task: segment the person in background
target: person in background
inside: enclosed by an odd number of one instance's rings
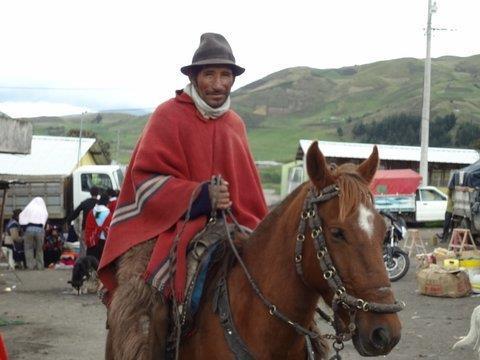
[[[13,253],[13,259],[17,267],[23,265],[23,268],[26,268],[26,264],[24,251],[24,247],[22,235],[22,231],[21,227],[19,223],[19,215],[22,210],[20,209],[15,209],[13,212],[12,217],[7,224],[5,231],[6,233],[3,246],[12,249]]]
[[[79,241],[78,235],[77,234],[73,226],[67,226],[66,229],[66,235],[65,237],[67,242],[71,243]]]
[[[44,266],[48,268],[51,264],[55,265],[59,260],[62,253],[63,247],[63,240],[60,228],[56,225],[47,224],[45,232],[45,240],[43,248],[44,254]]]
[[[39,270],[43,270],[44,266],[43,252],[43,248],[45,233],[44,229],[48,218],[48,212],[44,200],[40,197],[35,197],[25,208],[19,215],[19,224],[25,228],[24,237],[24,248],[27,268],[31,270],[35,269]]]
[[[110,188],[107,191],[107,195],[109,196],[109,200],[108,207],[112,213],[114,212],[117,204],[118,196],[118,191]]]
[[[445,215],[443,228],[443,232],[441,234],[437,234],[437,236],[440,240],[440,242],[445,243],[451,239],[446,238],[448,237],[448,236],[452,221],[453,207],[453,187],[449,185],[447,195],[448,199],[447,200],[447,205]]]
[[[100,189],[93,185],[90,189],[90,193],[91,197],[81,202],[70,216],[67,217],[67,224],[71,226],[71,222],[74,221],[82,212],[82,218],[81,233],[84,233],[87,216],[89,212],[93,209],[97,202],[100,194]],[[85,239],[80,239],[80,256],[84,256],[86,252]]]
[[[109,208],[109,196],[105,194],[100,197],[98,202],[91,211],[87,215],[84,237],[87,248],[86,254],[96,257],[100,261],[107,236],[113,212]]]

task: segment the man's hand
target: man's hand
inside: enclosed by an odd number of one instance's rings
[[[225,210],[231,207],[232,203],[230,200],[230,196],[228,188],[229,183],[223,179],[221,179],[220,184],[216,185],[210,184],[209,187],[209,193],[212,204],[212,209],[217,210]]]

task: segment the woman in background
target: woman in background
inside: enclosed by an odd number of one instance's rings
[[[109,204],[109,196],[105,194],[100,197],[100,198],[92,210],[88,213],[86,221],[84,237],[87,248],[86,254],[93,256],[99,261],[102,255],[111,221],[113,213],[108,206]]]
[[[48,218],[48,212],[44,200],[40,197],[36,197],[31,201],[19,215],[19,223],[25,228],[24,237],[24,248],[27,268],[30,270],[37,269],[42,271],[44,267],[43,248],[45,233],[44,229]]]

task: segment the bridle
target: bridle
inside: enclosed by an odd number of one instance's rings
[[[297,273],[307,287],[311,287],[305,279],[303,272],[302,259],[303,261],[303,248],[306,238],[306,234],[307,221],[311,231],[311,235],[316,253],[316,257],[323,273],[323,277],[334,292],[334,296],[332,300],[332,308],[334,312],[334,319],[329,318],[322,310],[317,309],[317,312],[333,326],[337,335],[327,337],[334,339],[333,347],[337,353],[336,358],[340,359],[339,352],[344,346],[343,342],[350,339],[355,330],[355,316],[358,311],[380,313],[395,313],[401,311],[406,305],[402,302],[396,301],[392,304],[387,304],[370,302],[353,296],[348,294],[328,252],[321,219],[318,212],[318,203],[323,203],[339,195],[339,191],[338,185],[334,184],[326,187],[317,194],[313,185],[309,190],[304,203],[297,234],[295,249],[295,265]],[[340,320],[338,316],[338,310],[341,306],[350,313],[350,322],[346,331],[340,330]]]
[[[341,359],[339,354],[344,346],[344,341],[350,339],[355,330],[355,318],[357,311],[380,313],[396,313],[405,307],[404,303],[396,301],[392,304],[386,304],[369,302],[348,294],[329,254],[322,226],[322,221],[318,213],[318,203],[325,202],[339,195],[339,188],[334,184],[326,187],[317,194],[312,186],[305,199],[297,234],[294,260],[297,273],[305,284],[311,288],[305,280],[303,273],[302,261],[303,257],[303,245],[306,240],[307,219],[310,228],[317,258],[324,278],[335,294],[331,304],[334,312],[334,320],[317,308],[317,312],[334,327],[335,335],[328,334],[321,337],[334,340],[333,347],[336,353],[330,360]],[[235,246],[227,226],[226,215],[230,217],[240,232],[245,233],[243,229],[229,209],[222,211],[222,217],[225,225],[228,242],[236,259],[242,268],[253,290],[267,308],[270,315],[274,316],[288,325],[305,338],[308,359],[313,360],[315,356],[313,349],[312,341],[320,336],[317,333],[309,330],[287,317],[271,302],[265,297],[252,277]],[[220,278],[214,302],[215,311],[219,314],[224,333],[231,350],[238,359],[254,359],[241,339],[235,328],[231,314],[226,283],[226,269]],[[350,323],[347,331],[341,331],[339,321],[338,310],[341,306],[350,312]]]

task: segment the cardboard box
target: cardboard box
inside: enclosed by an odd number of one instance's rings
[[[449,251],[445,249],[441,248],[436,248],[435,250],[434,248],[433,254],[435,258],[436,262],[436,264],[442,265],[444,262],[444,260],[452,258],[456,258],[456,256],[454,252],[453,251]]]

